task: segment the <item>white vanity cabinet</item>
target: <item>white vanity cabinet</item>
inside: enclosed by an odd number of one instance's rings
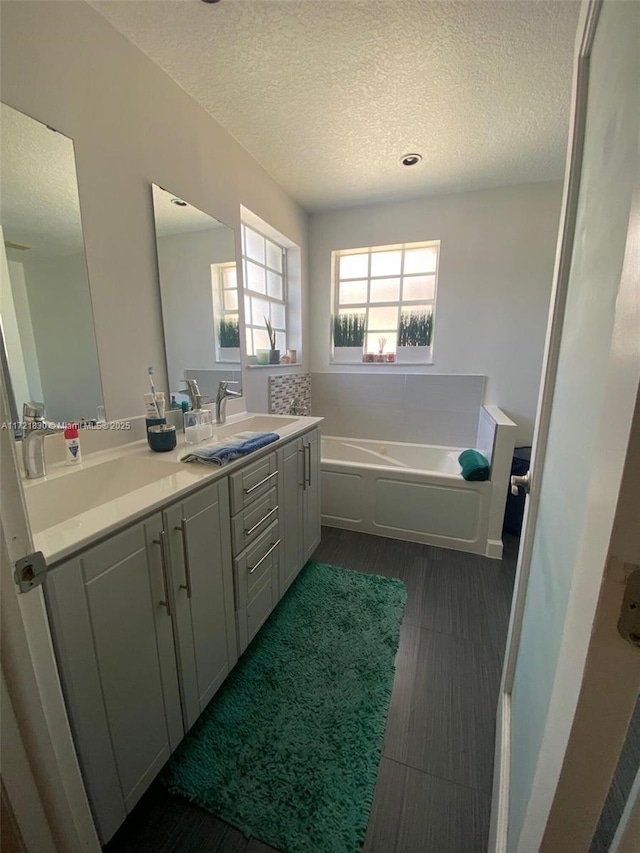
[[[280,508],[282,535],[280,551],[279,594],[282,597],[320,542],[321,528],[320,495],[320,434],[318,429],[314,429],[277,450],[279,478]]]
[[[156,514],[52,570],[47,579],[47,604],[67,706],[83,773],[101,839],[105,843],[126,817],[182,738],[183,730],[171,615],[161,551],[162,515]]]
[[[177,500],[50,569],[46,585],[47,605],[62,684],[84,779],[101,841],[106,844],[205,708],[320,541],[319,431],[315,429],[237,468],[229,475],[195,487]]]
[[[222,683],[238,658],[236,636],[227,483],[226,479],[199,491],[164,512],[164,527],[167,541],[171,588],[170,592],[174,615],[173,623],[185,730],[190,729]]]

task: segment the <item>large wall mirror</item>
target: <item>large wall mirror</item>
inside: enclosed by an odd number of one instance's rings
[[[240,338],[234,233],[232,229],[177,196],[154,184],[152,189],[166,356],[171,396],[180,401],[179,392],[184,391],[184,379],[197,379],[203,396],[215,396],[219,382],[224,379],[241,382],[240,351]]]
[[[47,420],[64,422],[96,419],[103,400],[93,317],[83,240],[73,144],[72,140],[8,106],[0,103],[0,228],[2,235],[0,254],[0,318],[2,333],[2,359],[13,418],[21,421],[23,404],[30,401],[44,403]]]

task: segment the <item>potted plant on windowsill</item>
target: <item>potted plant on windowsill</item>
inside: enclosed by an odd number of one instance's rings
[[[341,314],[333,316],[333,361],[337,363],[361,363],[366,327],[366,313],[351,313],[349,314]]]
[[[433,312],[425,310],[406,309],[401,312],[399,324],[397,343],[397,356],[398,362],[424,363],[430,361],[431,351],[431,344],[433,328]]]
[[[265,316],[265,323],[270,344],[269,357],[269,364],[280,364],[280,353],[279,349],[276,349],[276,333],[269,319]]]
[[[222,362],[240,362],[240,334],[238,318],[220,319],[218,323],[219,359]]]

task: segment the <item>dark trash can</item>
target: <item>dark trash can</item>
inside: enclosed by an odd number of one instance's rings
[[[503,532],[518,536],[521,534],[525,503],[525,492],[520,488],[518,495],[513,495],[509,487],[506,504],[503,528]],[[532,447],[516,447],[512,458],[511,475],[524,475],[529,470]]]

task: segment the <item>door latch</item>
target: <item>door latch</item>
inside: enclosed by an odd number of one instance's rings
[[[640,567],[631,572],[627,579],[620,618],[618,624],[618,631],[624,639],[640,648]]]
[[[21,593],[27,592],[43,583],[46,576],[46,561],[42,552],[37,551],[19,559],[15,564],[14,579]]]
[[[518,496],[520,487],[523,489],[525,494],[529,494],[531,482],[530,481],[530,471],[527,471],[524,475],[520,476],[516,475],[512,475],[510,479],[510,487],[512,495]]]

